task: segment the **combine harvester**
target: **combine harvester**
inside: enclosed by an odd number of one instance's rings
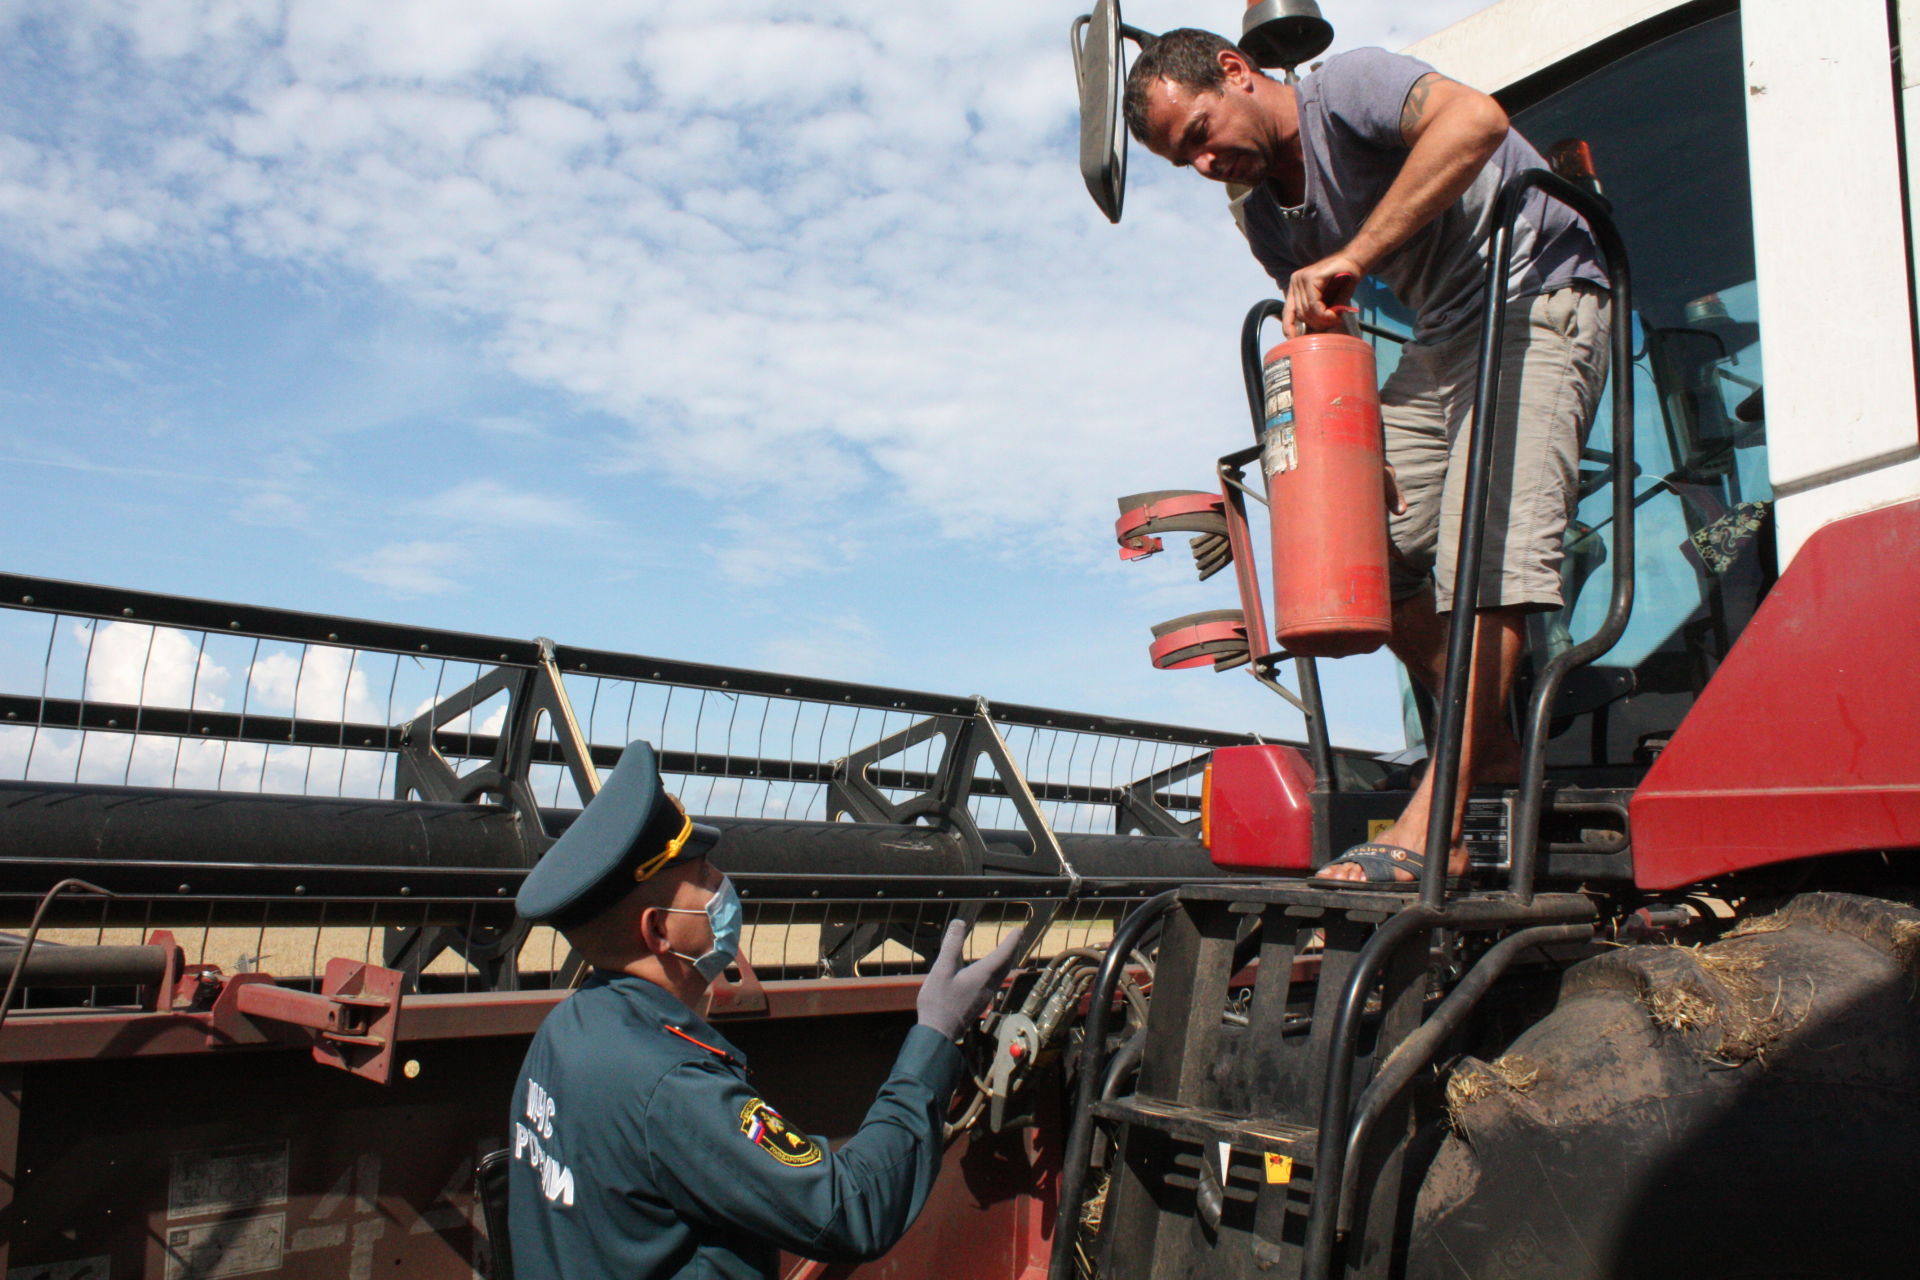
[[[1411,51],[1503,99],[1519,128],[1559,157],[1591,156],[1599,169],[1527,178],[1590,217],[1615,268],[1621,349],[1569,546],[1570,607],[1541,623],[1525,698],[1526,781],[1471,798],[1472,881],[1337,891],[1302,878],[1405,804],[1404,778],[1328,742],[1313,661],[1270,649],[1243,435],[1223,422],[1217,486],[1123,499],[1122,554],[1149,553],[1165,533],[1201,535],[1204,571],[1233,565],[1239,606],[1157,627],[1155,664],[1247,669],[1306,711],[1309,741],[1295,746],[1051,710],[0,576],[0,888],[7,997],[0,1033],[0,1243],[9,1279],[494,1275],[472,1187],[477,1157],[504,1144],[507,1092],[528,1035],[577,975],[562,943],[514,919],[514,888],[630,739],[650,738],[689,807],[725,831],[716,855],[748,903],[745,957],[710,1003],[801,1126],[850,1133],[907,1024],[929,940],[954,912],[1027,933],[1027,961],[978,1036],[945,1173],[922,1219],[893,1255],[859,1268],[794,1261],[788,1275],[1000,1278],[1909,1276],[1920,1245],[1920,848],[1920,430],[1903,36],[1920,30],[1909,0],[1804,8],[1772,0],[1506,0]],[[1128,28],[1105,0],[1076,29],[1085,175],[1109,217],[1120,213],[1126,149],[1112,117]],[[1443,780],[1459,750],[1460,662],[1427,726]],[[1303,0],[1266,0],[1247,14],[1250,46],[1312,18]],[[1363,317],[1384,366],[1404,326],[1377,305]],[[1246,360],[1256,391],[1264,304],[1248,318]]]

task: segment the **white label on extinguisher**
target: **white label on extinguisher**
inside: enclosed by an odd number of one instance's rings
[[[1263,373],[1265,428],[1262,434],[1262,469],[1266,477],[1291,470],[1298,464],[1290,357],[1280,357],[1265,366]]]
[[[1290,423],[1284,426],[1269,429],[1264,438],[1262,450],[1262,466],[1264,475],[1270,479],[1277,474],[1292,470],[1298,463],[1298,456],[1295,427]]]

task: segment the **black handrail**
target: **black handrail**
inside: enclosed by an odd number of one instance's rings
[[[1352,1208],[1356,1199],[1362,1159],[1374,1126],[1417,1074],[1430,1063],[1443,1041],[1467,1019],[1490,988],[1522,953],[1534,947],[1583,941],[1592,938],[1595,927],[1591,923],[1538,925],[1517,930],[1491,947],[1421,1025],[1392,1051],[1355,1104],[1346,1142],[1345,1162],[1341,1181],[1337,1231],[1350,1231]]]
[[[1088,1013],[1084,1025],[1073,1119],[1062,1164],[1060,1194],[1057,1205],[1047,1280],[1073,1280],[1072,1257],[1085,1195],[1085,1182],[1093,1142],[1093,1106],[1103,1087],[1107,1057],[1106,1040],[1110,1009],[1120,977],[1142,934],[1176,903],[1178,890],[1170,889],[1153,897],[1134,910],[1116,930],[1091,993]]]
[[[1304,1280],[1324,1280],[1328,1273],[1337,1222],[1337,1195],[1346,1148],[1346,1123],[1358,1037],[1366,1001],[1386,963],[1409,937],[1429,930],[1441,912],[1439,908],[1411,904],[1380,925],[1361,948],[1348,975],[1327,1040],[1327,1077],[1324,1083],[1302,1273]]]
[[[1534,188],[1566,204],[1585,219],[1603,251],[1609,270],[1615,449],[1613,467],[1616,514],[1613,596],[1607,617],[1595,636],[1552,660],[1535,687],[1523,757],[1523,777],[1511,832],[1510,887],[1524,902],[1531,899],[1544,766],[1546,709],[1565,672],[1610,647],[1624,628],[1631,609],[1633,574],[1631,523],[1632,422],[1629,275],[1624,245],[1604,206],[1583,189],[1543,169],[1529,169],[1513,176],[1501,189],[1490,239],[1471,442],[1442,693],[1438,701],[1438,733],[1430,759],[1431,790],[1425,860],[1420,886],[1422,903],[1435,908],[1445,901],[1446,865],[1451,848],[1474,642],[1494,431],[1477,429],[1495,421],[1501,374],[1501,349],[1515,225],[1525,196]]]
[[[1322,693],[1315,659],[1292,654],[1298,674],[1301,698],[1308,708],[1306,717],[1309,751],[1316,775],[1316,786],[1329,792],[1339,789],[1333,758]],[[1264,299],[1254,304],[1245,317],[1241,338],[1241,357],[1243,377],[1256,444],[1261,443],[1266,422],[1260,331],[1266,320],[1282,318],[1285,305],[1278,299]],[[1250,643],[1262,646],[1270,642],[1267,637],[1250,638]]]
[[[1521,783],[1509,834],[1511,890],[1522,903],[1532,901],[1543,799],[1545,756],[1553,701],[1566,674],[1602,655],[1618,641],[1630,619],[1635,586],[1634,466],[1630,268],[1625,245],[1604,203],[1586,190],[1539,169],[1518,176],[1570,206],[1585,219],[1601,250],[1610,277],[1610,370],[1613,398],[1613,509],[1612,584],[1608,612],[1592,636],[1552,658],[1541,672],[1531,695],[1523,739]]]
[[[1403,946],[1436,927],[1475,931],[1515,924],[1555,924],[1591,918],[1592,905],[1584,899],[1551,900],[1547,903],[1521,904],[1501,899],[1481,898],[1460,900],[1441,909],[1412,903],[1381,925],[1360,949],[1344,984],[1327,1043],[1327,1075],[1324,1081],[1302,1270],[1303,1280],[1328,1280],[1342,1209],[1346,1161],[1351,1148],[1350,1127],[1353,1068],[1366,1002],[1388,961]],[[1453,1016],[1463,1017],[1473,1006],[1463,1001],[1455,1006]]]

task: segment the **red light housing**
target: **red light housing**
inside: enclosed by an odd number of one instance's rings
[[[1202,790],[1203,837],[1213,863],[1225,870],[1305,874],[1312,869],[1312,816],[1309,795],[1315,779],[1311,767],[1299,750],[1281,745],[1218,748],[1205,772]]]

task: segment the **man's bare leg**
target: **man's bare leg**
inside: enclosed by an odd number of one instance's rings
[[[1412,678],[1434,697],[1440,696],[1444,675],[1449,618],[1437,612],[1431,587],[1419,594],[1394,603],[1389,648],[1407,668]],[[1482,739],[1481,770],[1477,776],[1478,783],[1518,783],[1522,748],[1503,715],[1496,726],[1488,726],[1491,736]],[[1517,658],[1512,668],[1503,670],[1503,702],[1510,691],[1517,668]],[[1500,610],[1482,611],[1482,617]]]
[[[1452,816],[1448,873],[1464,875],[1468,863],[1461,833],[1469,791],[1477,781],[1517,781],[1520,752],[1504,713],[1525,644],[1525,610],[1492,608],[1478,613],[1460,775]],[[1393,648],[1415,678],[1437,693],[1444,667],[1446,624],[1433,609],[1431,595],[1422,595],[1395,607]],[[1428,837],[1434,771],[1429,768],[1400,817],[1374,840],[1424,854]],[[1350,864],[1321,870],[1320,877],[1364,881],[1365,869]]]

